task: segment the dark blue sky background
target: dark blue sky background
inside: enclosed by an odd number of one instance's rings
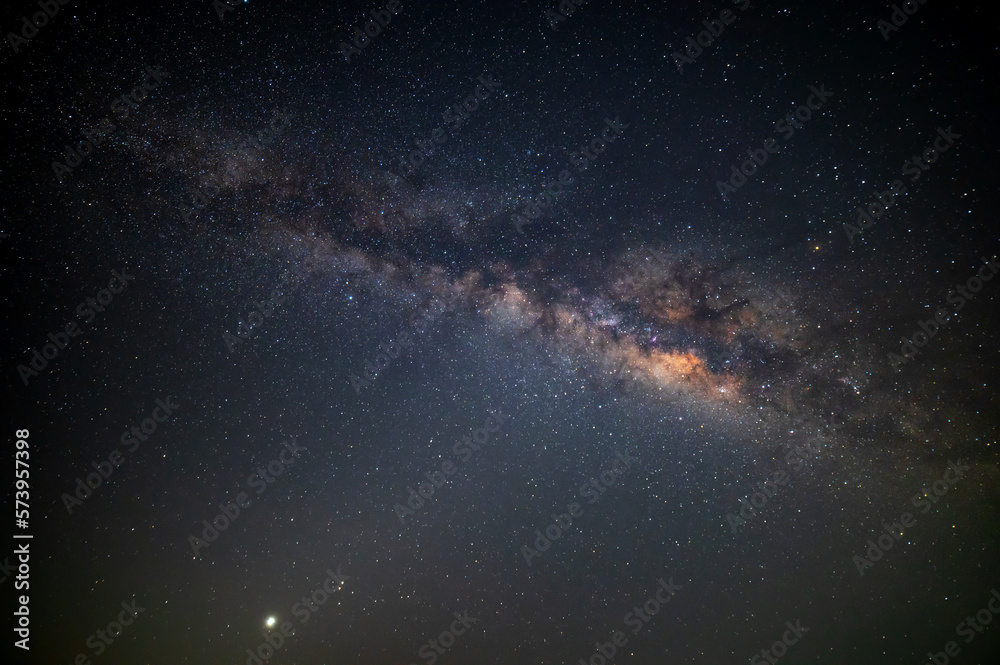
[[[920,663],[955,639],[961,663],[993,663],[1000,634],[993,625],[966,645],[955,625],[985,606],[1000,581],[997,533],[995,282],[986,282],[959,310],[949,298],[997,251],[996,43],[985,7],[927,3],[886,41],[878,29],[893,7],[873,2],[793,6],[755,0],[680,73],[672,55],[731,3],[584,3],[553,31],[544,16],[557,2],[409,3],[348,63],[339,47],[379,4],[253,1],[219,17],[209,1],[154,6],[94,2],[66,4],[19,53],[5,46],[7,150],[2,255],[7,331],[8,430],[31,430],[31,661],[52,662],[245,663],[271,616],[296,630],[267,663],[431,663],[420,650],[465,611],[479,620],[436,663],[577,663],[620,629],[629,637],[614,663],[746,663],[798,620],[810,629],[780,663]],[[51,167],[140,80],[147,65],[165,69],[166,80],[60,183]],[[511,419],[402,525],[395,509],[493,409]],[[63,497],[168,395],[181,406],[71,513]],[[444,110],[464,99],[487,73],[498,89],[405,181],[392,166],[441,124]],[[907,510],[917,522],[861,577],[853,559]],[[844,226],[898,177],[908,190],[852,243]],[[188,540],[243,490],[252,504],[196,556]],[[780,149],[725,200],[715,184],[773,136]],[[293,434],[306,451],[258,495],[247,484]],[[520,235],[511,221],[566,168],[574,182]],[[584,512],[529,566],[522,550],[575,500]],[[98,656],[86,641],[133,599],[146,610]],[[136,276],[91,322],[77,316],[76,306],[104,288],[114,269]],[[891,358],[942,305],[952,310],[937,334],[897,371]],[[655,594],[660,578],[683,587],[636,635],[624,617]],[[585,171],[577,171],[572,156],[616,117],[628,126]],[[901,169],[947,127],[961,136],[914,182]],[[292,609],[338,568],[350,579],[302,624]],[[959,458],[971,468],[925,515],[913,502]],[[774,124],[807,102],[811,86],[825,86],[831,97],[785,141]],[[580,492],[627,448],[639,458],[591,505]],[[31,375],[32,355],[71,320],[85,330]],[[778,471],[788,478],[735,533],[730,518]],[[252,149],[245,144],[281,111],[293,118],[287,129]],[[7,11],[8,31],[36,6],[23,3]],[[818,451],[796,466],[786,456],[807,442]],[[382,346],[405,335],[414,341],[391,359]],[[233,174],[217,193],[199,200],[219,172]],[[15,605],[14,579],[0,581],[7,608]],[[281,280],[288,269],[305,275],[294,287]],[[437,301],[449,306],[440,317],[422,316]]]

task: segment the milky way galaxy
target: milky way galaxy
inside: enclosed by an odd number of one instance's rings
[[[194,1],[166,6],[64,5],[29,37],[8,39],[11,141],[5,166],[10,202],[1,240],[10,321],[8,428],[29,454],[30,477],[14,489],[30,495],[30,519],[13,524],[31,548],[29,649],[12,647],[22,662],[289,663],[851,663],[994,662],[1000,631],[987,625],[968,642],[955,626],[985,606],[1000,581],[997,512],[996,270],[1000,244],[992,215],[997,181],[993,40],[980,7],[786,7],[742,0],[670,7],[591,3],[237,3]]]

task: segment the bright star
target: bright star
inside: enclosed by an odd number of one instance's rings
[[[266,622],[266,626],[268,627],[272,627],[276,622],[276,618],[272,616],[267,618]]]

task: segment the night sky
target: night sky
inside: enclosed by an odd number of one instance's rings
[[[996,337],[1000,257],[996,29],[989,3],[786,3],[740,0],[664,3],[514,0],[503,2],[101,2],[19,2],[5,10],[4,205],[0,244],[6,324],[4,437],[11,452],[4,504],[15,509],[15,469],[30,507],[0,560],[10,662],[68,664],[643,665],[647,664],[984,665],[1000,662],[1000,487]],[[28,651],[16,647],[19,606],[30,608]],[[28,543],[30,573],[18,581],[18,549]]]

